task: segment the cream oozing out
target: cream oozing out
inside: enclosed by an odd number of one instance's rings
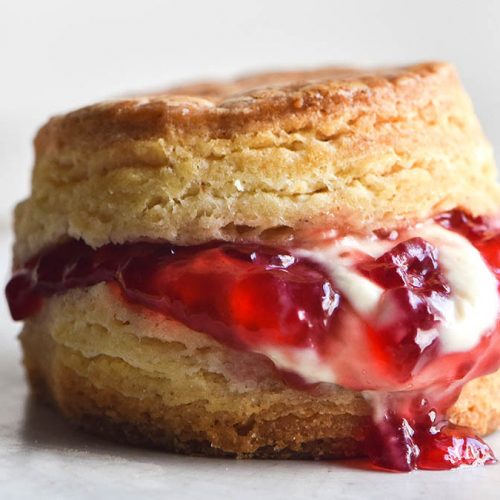
[[[478,344],[482,336],[495,326],[499,310],[499,298],[497,290],[497,280],[477,249],[464,237],[435,223],[420,224],[404,234],[404,239],[422,237],[436,247],[439,253],[439,261],[445,276],[451,288],[450,300],[443,301],[443,320],[437,330],[441,340],[443,353],[459,352],[470,350]],[[366,318],[375,311],[384,289],[362,275],[354,266],[355,260],[352,256],[361,252],[376,259],[402,240],[390,241],[348,236],[325,245],[321,245],[309,250],[297,250],[297,255],[308,258],[322,265],[327,271],[338,289],[349,301],[357,313]]]
[[[360,255],[367,255],[375,259],[393,247],[398,242],[376,239],[347,236],[319,244],[310,249],[298,249],[293,252],[296,256],[310,260],[319,264],[326,270],[336,287],[349,301],[355,310],[360,316],[365,318],[374,313],[384,289],[363,275],[355,268],[356,258]]]
[[[415,229],[421,237],[431,242],[439,250],[439,261],[445,276],[451,288],[451,300],[443,301],[443,320],[440,324],[438,331],[444,353],[461,352],[470,350],[477,346],[484,334],[489,332],[496,324],[500,306],[496,278],[476,248],[464,237],[437,224],[425,224]]]
[[[438,251],[439,262],[443,273],[451,289],[450,297],[442,302],[442,320],[437,327],[427,331],[418,331],[416,343],[422,342],[421,349],[425,348],[431,340],[439,335],[442,354],[469,351],[478,345],[483,335],[488,334],[496,324],[500,308],[500,302],[497,289],[497,280],[477,249],[464,237],[432,221],[418,225],[402,234],[398,239],[393,240],[349,236],[323,241],[319,245],[294,250],[294,255],[311,260],[321,265],[326,271],[339,291],[349,302],[360,318],[368,319],[376,313],[384,289],[360,273],[355,264],[363,254],[376,259],[402,241],[415,237],[420,237],[430,242]],[[321,359],[313,349],[279,348],[272,346],[261,346],[260,352],[266,355],[280,368],[298,373],[307,381],[335,382],[336,376],[327,360]]]
[[[258,352],[266,356],[279,368],[286,371],[300,375],[307,383],[317,383],[321,382],[332,383],[337,383],[337,378],[333,366],[326,360],[322,359],[314,349],[310,348],[278,347],[270,345],[265,345],[258,349]]]

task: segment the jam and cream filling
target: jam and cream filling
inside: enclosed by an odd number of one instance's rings
[[[470,430],[451,425],[445,419],[446,410],[456,401],[464,384],[472,379],[492,372],[500,368],[500,351],[498,278],[500,263],[500,234],[490,222],[455,210],[404,230],[364,235],[329,235],[284,248],[259,245],[217,242],[197,247],[177,247],[169,244],[136,242],[93,249],[81,241],[70,241],[41,253],[16,270],[6,289],[13,319],[23,319],[35,314],[43,305],[43,298],[76,287],[86,287],[101,282],[117,282],[125,300],[158,311],[233,348],[264,354],[284,373],[302,379],[304,386],[324,381],[362,392],[373,408],[372,424],[366,431],[365,449],[375,464],[392,470],[440,469],[494,462],[492,450]]]
[[[386,287],[363,272],[363,264],[369,259],[378,260],[384,255],[390,255],[391,250],[403,241],[412,242],[412,248],[406,242],[407,250],[403,258],[407,258],[409,253],[421,253],[413,258],[427,258],[426,252],[439,254],[439,264],[442,270],[442,280],[449,285],[449,293],[434,292],[428,299],[428,305],[434,309],[440,320],[427,326],[417,327],[413,341],[421,353],[435,342],[439,342],[441,356],[448,353],[469,351],[479,344],[483,335],[489,334],[496,324],[500,308],[497,279],[477,249],[464,236],[450,231],[433,221],[406,231],[392,240],[370,239],[350,236],[324,241],[308,249],[293,249],[293,255],[318,263],[327,273],[338,292],[347,300],[356,316],[369,323],[396,329],[401,313],[397,300],[385,300]],[[304,379],[313,382],[326,382],[337,383],[338,379],[329,360],[316,357],[314,349],[275,350],[272,345],[260,351],[273,360],[278,367],[299,373]],[[406,266],[399,256],[395,256],[393,265]],[[420,299],[408,296],[409,305]],[[345,333],[346,341],[354,334],[349,331]],[[384,385],[382,380],[375,388],[380,389]],[[368,383],[362,380],[359,388]],[[361,324],[358,331],[364,329]]]

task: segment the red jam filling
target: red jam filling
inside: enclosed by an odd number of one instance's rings
[[[90,286],[102,282],[116,282],[127,300],[158,311],[237,349],[259,351],[264,346],[311,349],[332,366],[339,384],[354,390],[366,390],[374,409],[374,416],[366,431],[365,448],[374,464],[387,469],[403,471],[415,469],[448,469],[466,465],[494,463],[493,451],[472,430],[448,423],[445,418],[446,411],[457,399],[464,384],[473,378],[493,372],[500,367],[500,334],[498,328],[486,333],[477,347],[467,352],[442,354],[439,337],[422,338],[422,332],[429,332],[443,320],[440,304],[453,293],[439,265],[439,251],[427,241],[419,237],[400,242],[378,259],[364,258],[357,264],[359,272],[383,288],[380,307],[383,312],[385,303],[391,306],[391,314],[381,324],[371,324],[360,318],[323,269],[309,260],[295,256],[292,250],[251,244],[216,243],[193,247],[181,247],[157,243],[133,243],[105,246],[95,250],[80,241],[71,241],[41,253],[15,272],[7,286],[6,293],[13,319],[19,320],[32,316],[40,310],[44,298],[73,288]],[[435,220],[447,229],[463,234],[478,249],[496,276],[500,277],[500,234],[485,221],[457,210],[439,215]]]

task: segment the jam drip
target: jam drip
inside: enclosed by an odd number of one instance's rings
[[[418,396],[408,402],[408,395],[398,396],[376,394],[371,401],[375,409],[378,405],[383,410],[379,416],[375,415],[365,442],[365,448],[373,464],[383,469],[406,472],[417,469],[426,470],[447,470],[464,466],[474,466],[497,463],[490,447],[468,427],[455,425],[447,421],[444,416],[433,408],[425,398]]]
[[[429,241],[416,237],[405,239],[400,235],[393,247],[377,259],[365,256],[355,264],[358,272],[384,289],[372,320],[360,317],[321,267],[294,254],[293,250],[250,244],[215,243],[201,246],[179,247],[167,244],[137,242],[93,249],[81,241],[70,241],[41,253],[15,272],[5,291],[13,318],[19,320],[35,315],[42,306],[44,297],[107,281],[118,284],[125,300],[157,311],[236,349],[263,352],[268,348],[312,350],[323,364],[330,366],[339,384],[351,389],[364,391],[373,408],[373,419],[366,431],[366,451],[377,466],[393,470],[442,469],[495,462],[492,451],[472,430],[446,423],[445,413],[457,398],[463,385],[473,378],[495,371],[500,366],[500,343],[497,329],[484,336],[480,344],[469,352],[442,354],[437,328],[443,319],[442,306],[453,293],[439,264],[439,252]],[[471,217],[459,210],[440,215],[435,221],[447,229],[463,235],[478,249],[498,277],[500,267],[500,235],[483,219]],[[292,374],[295,382],[300,372]]]

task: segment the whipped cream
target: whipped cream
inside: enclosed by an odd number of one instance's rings
[[[421,237],[431,243],[438,251],[438,257],[442,271],[451,288],[450,297],[442,303],[442,320],[437,327],[430,330],[417,332],[416,340],[423,350],[434,338],[440,337],[441,354],[469,351],[476,347],[484,335],[489,334],[496,324],[500,308],[500,301],[497,289],[497,280],[477,249],[465,238],[455,232],[446,229],[431,220],[402,233],[397,240],[381,240],[373,238],[349,236],[327,240],[309,248],[300,248],[293,251],[294,255],[317,262],[328,273],[335,287],[349,302],[359,316],[366,319],[375,314],[384,289],[357,271],[356,264],[362,255],[368,255],[376,259],[402,241],[415,237]],[[322,360],[313,349],[286,348],[273,346],[263,346],[258,350],[267,356],[280,368],[298,373],[306,380],[312,382],[335,382],[337,377],[327,360]]]
[[[483,335],[487,333],[495,326],[500,308],[496,278],[476,248],[464,237],[433,222],[429,222],[415,227],[405,233],[403,238],[393,241],[348,236],[307,250],[300,249],[295,252],[296,256],[305,257],[318,263],[327,271],[336,287],[349,301],[357,313],[363,317],[367,317],[375,311],[384,289],[364,276],[355,268],[353,254],[361,252],[376,259],[403,240],[415,237],[421,237],[435,246],[439,253],[439,260],[443,273],[451,287],[451,297],[443,303],[443,320],[436,330],[441,340],[443,353],[460,352],[470,350],[477,346]]]
[[[286,371],[299,374],[307,383],[317,383],[321,382],[332,383],[337,383],[337,378],[335,372],[332,366],[320,357],[314,349],[308,348],[277,347],[269,345],[270,346],[263,346],[256,351],[266,356],[279,368]]]
[[[487,265],[478,250],[465,238],[455,232],[447,230],[438,224],[425,224],[414,230],[418,235],[432,243],[439,250],[439,261],[445,276],[451,288],[451,298],[443,303],[443,320],[437,330],[441,341],[443,353],[461,352],[470,350],[478,345],[483,335],[489,333],[497,322],[500,306],[496,277]]]
[[[293,252],[297,257],[306,258],[321,265],[328,273],[334,285],[349,301],[357,313],[363,317],[367,317],[375,311],[384,289],[363,275],[355,269],[356,257],[360,254],[368,255],[376,259],[397,244],[393,241],[347,236],[326,242],[310,249],[298,249]]]

